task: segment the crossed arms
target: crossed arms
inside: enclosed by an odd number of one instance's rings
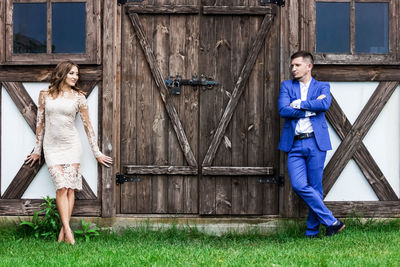
[[[322,88],[320,89],[321,93],[316,99],[302,101],[299,99],[291,102],[289,93],[289,89],[286,84],[287,83],[282,83],[278,104],[279,112],[280,116],[284,118],[294,119],[303,118],[314,116],[318,113],[327,111],[331,103],[330,88],[328,83],[321,84]]]

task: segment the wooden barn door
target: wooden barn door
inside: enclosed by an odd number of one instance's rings
[[[210,1],[167,0],[163,1],[145,1],[140,4],[125,4],[122,16],[121,109],[121,172],[127,181],[119,185],[120,201],[116,209],[121,213],[179,213],[202,214],[278,214],[278,184],[269,184],[279,164],[277,145],[279,135],[279,121],[276,103],[279,90],[279,25],[273,14],[271,6],[259,6],[257,1],[251,6],[245,1]],[[165,84],[166,77],[179,75],[184,79],[190,79],[194,76],[212,78],[219,85],[207,87],[182,85],[178,96]]]

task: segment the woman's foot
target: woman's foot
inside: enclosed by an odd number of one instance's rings
[[[65,235],[65,242],[69,244],[74,245],[75,243],[74,237],[73,233],[71,229],[66,230],[68,231],[64,231]]]
[[[58,237],[58,241],[59,243],[64,241],[65,237],[64,231],[62,226]]]

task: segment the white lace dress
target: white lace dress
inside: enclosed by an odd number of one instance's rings
[[[79,112],[93,153],[96,158],[102,155],[97,144],[96,137],[92,126],[90,122],[87,102],[85,96],[73,90],[59,95],[55,98],[49,95],[47,90],[42,90],[39,96],[39,106],[37,116],[36,141],[36,146],[33,153],[41,156],[42,146],[48,169],[56,189],[67,188],[78,190],[82,190],[82,178],[79,172],[79,168],[81,160],[82,147],[79,135],[74,123],[77,113]]]

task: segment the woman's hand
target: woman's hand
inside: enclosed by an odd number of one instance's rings
[[[108,156],[104,155],[102,155],[96,158],[99,163],[107,167],[111,167],[110,166],[113,162],[112,158]]]
[[[28,158],[26,158],[24,163],[27,164],[31,163],[30,166],[31,168],[36,162],[37,161],[38,161],[40,166],[41,162],[41,156],[37,154],[33,153],[31,153],[31,154],[26,157]]]

